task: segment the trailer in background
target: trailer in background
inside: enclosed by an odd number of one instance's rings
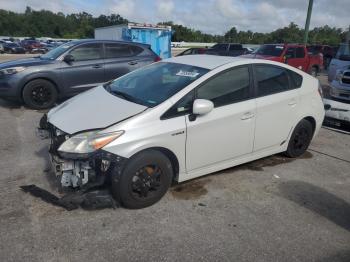
[[[154,52],[163,59],[171,57],[171,36],[172,32],[170,26],[143,24],[133,23],[129,23],[125,25],[120,25],[98,28],[95,29],[95,39],[105,40],[109,40],[128,41],[140,43],[149,44]]]

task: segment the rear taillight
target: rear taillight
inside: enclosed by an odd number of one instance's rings
[[[161,59],[159,56],[156,56],[154,60],[154,62],[158,62],[162,60]]]

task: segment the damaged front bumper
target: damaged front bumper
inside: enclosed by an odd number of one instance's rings
[[[77,188],[88,187],[88,185],[101,185],[108,181],[112,174],[120,175],[123,167],[127,160],[126,158],[112,154],[101,149],[89,154],[75,154],[58,152],[58,148],[71,136],[62,131],[48,122],[45,114],[40,121],[40,126],[38,129],[38,133],[41,138],[49,138],[51,141],[49,151],[53,171],[60,180],[62,187],[68,187]]]

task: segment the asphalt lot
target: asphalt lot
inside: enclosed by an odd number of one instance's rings
[[[350,135],[322,128],[305,155],[298,159],[289,159],[276,155],[174,186],[158,204],[142,210],[108,209],[87,211],[82,209],[67,211],[51,205],[24,193],[18,187],[22,185],[35,184],[57,194],[58,190],[54,177],[48,170],[48,141],[36,138],[35,129],[43,112],[27,109],[20,105],[0,100],[0,241],[0,261],[274,261],[350,261]],[[323,83],[326,77],[320,76]]]

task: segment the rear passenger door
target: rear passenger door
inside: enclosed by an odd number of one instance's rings
[[[125,74],[145,65],[150,62],[146,62],[142,57],[138,57],[144,50],[139,46],[120,43],[110,43],[104,43],[104,47],[105,79],[106,82],[117,78]]]
[[[254,151],[259,151],[273,147],[280,146],[285,143],[289,135],[293,128],[299,104],[299,93],[297,87],[301,86],[302,77],[296,73],[278,66],[266,64],[254,64],[255,89],[257,110],[256,121],[254,147]],[[295,78],[299,78],[299,82],[294,84],[290,79],[296,74]]]

